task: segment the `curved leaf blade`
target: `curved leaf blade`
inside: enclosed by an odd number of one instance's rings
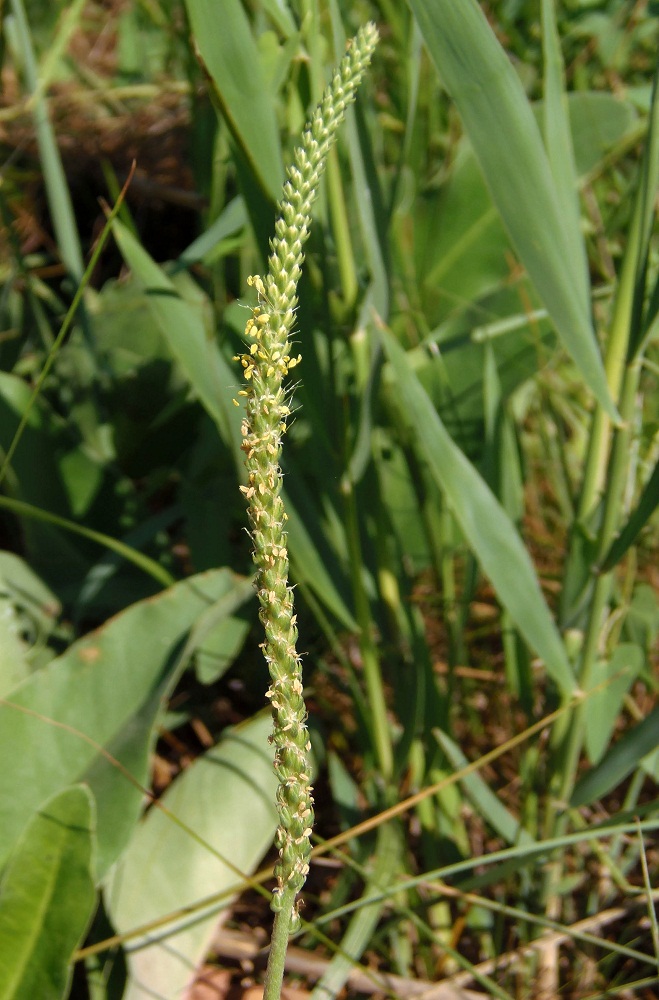
[[[577,784],[570,801],[570,807],[579,807],[589,804],[605,795],[619,784],[638,767],[642,759],[656,749],[659,744],[659,707],[657,707],[639,724],[624,734],[621,738],[604,756],[597,765],[587,772]]]
[[[457,107],[497,207],[510,236],[511,242],[549,313],[564,344],[599,403],[614,420],[618,418],[608,390],[605,373],[590,317],[590,305],[583,292],[583,283],[571,265],[575,254],[562,221],[561,206],[537,125],[515,70],[498,42],[476,0],[409,0],[430,54],[446,88]]]
[[[230,368],[205,322],[204,311],[206,304],[200,290],[189,288],[190,298],[184,296],[162,268],[158,266],[125,226],[116,219],[113,225],[113,233],[126,263],[139,283],[144,287],[148,307],[172,354],[176,358],[203,406],[216,424],[224,442],[232,448],[238,466],[242,468],[243,458],[240,430],[241,417],[239,411],[230,403],[238,376]],[[181,274],[179,280],[184,281],[186,276]]]
[[[390,373],[395,383],[403,417],[415,436],[419,457],[428,464],[433,478],[446,497],[468,543],[522,636],[544,661],[547,670],[566,697],[575,691],[575,679],[559,634],[542,594],[533,565],[516,529],[488,486],[450,437],[423,387],[411,369],[404,350],[385,329],[382,334],[385,350],[390,362]]]
[[[261,65],[260,56],[241,0],[224,0],[220,7],[214,0],[186,0],[186,5],[198,54],[213,83],[214,91],[232,135],[265,190],[274,202],[278,201],[284,177],[280,141],[271,89],[267,84]]]

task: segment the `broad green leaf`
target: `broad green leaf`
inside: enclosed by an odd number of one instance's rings
[[[94,909],[95,893],[92,874],[93,800],[87,788],[75,787],[66,789],[46,802],[30,820],[10,858],[0,884],[0,997],[4,1000],[60,1000],[67,996],[72,972],[72,955],[84,936]]]
[[[22,624],[16,609],[11,599],[0,592],[0,697],[6,696],[9,692],[29,676],[31,672],[29,655],[31,650],[22,635]]]
[[[250,630],[250,622],[236,616],[224,617],[214,628],[206,640],[200,647],[195,658],[195,671],[200,684],[209,685],[219,680],[233,663],[236,657],[242,648]]]
[[[163,584],[171,582],[169,574],[151,559],[106,532],[96,530],[72,518],[71,502],[64,488],[67,482],[56,456],[70,446],[70,431],[40,396],[31,408],[19,445],[12,457],[11,496],[0,496],[0,504],[20,517],[31,564],[59,582],[75,587],[90,567],[85,549],[74,545],[70,535],[79,535],[118,553],[124,558],[130,560]],[[0,371],[0,446],[6,453],[21,418],[29,405],[31,392],[25,380]],[[102,514],[111,522],[105,526],[110,532],[117,527],[114,517],[114,498],[107,495]]]
[[[417,272],[423,284],[424,306],[431,323],[435,324],[466,307],[477,298],[501,287],[510,277],[510,268],[506,256],[508,241],[473,152],[465,139],[458,146],[449,178],[438,192],[432,190],[418,194],[415,223],[415,252]]]
[[[151,312],[173,355],[177,359],[199,399],[218,427],[225,443],[232,445],[237,464],[242,465],[240,426],[240,413],[232,404],[233,388],[239,380],[238,374],[229,368],[206,321],[207,300],[203,299],[199,290],[193,291],[192,282],[186,282],[184,298],[177,286],[152,259],[124,226],[115,220],[113,231],[121,252],[136,278],[144,287]],[[185,280],[181,273],[178,281]]]
[[[624,636],[642,649],[648,660],[652,657],[659,630],[659,596],[655,587],[650,584],[643,583],[636,586],[624,620]]]
[[[591,763],[596,764],[601,758],[607,747],[623,706],[624,697],[643,667],[644,657],[641,648],[630,643],[620,643],[614,650],[610,660],[600,663],[594,673],[590,687],[600,687],[585,700],[584,709],[586,727],[585,738],[585,747]],[[610,681],[604,687],[600,686],[603,681]]]
[[[5,647],[4,639],[1,644],[3,652],[0,656],[0,696],[8,692],[32,673],[44,666],[55,655],[47,643],[61,611],[61,605],[57,598],[21,557],[9,552],[0,552],[0,601],[10,603],[10,623],[5,620],[4,629],[15,624],[18,628]],[[22,652],[17,660],[7,653],[9,648],[17,638]]]
[[[577,173],[582,176],[597,167],[608,153],[627,136],[637,131],[638,114],[631,103],[623,101],[618,97],[608,93],[588,91],[579,91],[568,94],[568,107],[571,130],[571,137]]]
[[[75,781],[86,780],[96,795],[98,808],[99,870],[103,872],[123,848],[142,808],[143,794],[102,752],[110,752],[141,786],[146,782],[154,722],[183,665],[182,646],[188,632],[206,609],[223,597],[228,615],[251,593],[250,583],[224,568],[188,579],[151,598],[135,604],[86,637],[73,644],[69,650],[16,689],[8,700],[0,701],[0,752],[13,766],[0,769],[0,809],[4,816],[0,834],[0,863],[4,861],[28,819],[44,800]]]
[[[385,350],[390,362],[389,376],[393,383],[398,407],[414,438],[419,459],[427,464],[434,479],[446,497],[468,543],[522,636],[544,661],[547,671],[564,695],[570,694],[575,686],[573,674],[558,632],[542,594],[534,568],[519,535],[500,504],[472,465],[451,439],[422,386],[410,368],[405,352],[387,330],[382,333]]]
[[[590,317],[590,305],[578,276],[573,271],[574,250],[562,222],[561,207],[536,122],[516,72],[499,44],[476,0],[409,0],[432,58],[448,92],[455,103],[514,248],[556,326],[559,335],[593,393],[611,417],[617,416],[607,387],[603,366]]]
[[[169,787],[161,800],[170,815],[155,807],[149,810],[108,882],[106,900],[113,924],[119,932],[126,932],[185,908],[194,908],[182,917],[173,916],[171,923],[126,944],[131,978],[124,1000],[150,1000],[155,996],[179,997],[205,952],[218,919],[218,911],[228,905],[241,884],[241,873],[251,874],[272,841],[277,823],[275,800],[276,781],[268,739],[273,724],[269,713],[262,713],[248,722],[229,731],[214,748],[195,760]],[[206,901],[215,894],[218,898],[212,909]]]
[[[27,612],[31,620],[37,627],[41,635],[50,633],[54,620],[62,612],[59,600],[23,559],[12,552],[0,551],[0,584],[3,593],[11,597],[15,605],[19,606]]]
[[[68,499],[62,485],[55,454],[55,448],[65,448],[64,425],[41,396],[30,411],[20,444],[12,459],[12,474],[8,479],[11,495],[65,516],[70,513]],[[7,372],[0,372],[0,446],[5,453],[9,448],[22,415],[29,406],[31,389],[24,379]]]
[[[213,84],[214,91],[227,124],[235,141],[265,190],[273,201],[278,201],[284,178],[278,128],[272,91],[267,87],[258,51],[242,0],[224,0],[220,6],[212,0],[186,0],[186,6],[198,55]]]
[[[571,808],[587,805],[603,797],[618,785],[639,766],[643,758],[654,751],[659,745],[659,707],[657,707],[639,724],[626,732],[615,745],[611,747],[598,764],[585,774],[576,786],[570,801]]]
[[[72,513],[77,519],[83,519],[87,513],[102,484],[104,471],[101,463],[90,456],[83,445],[78,445],[61,457],[59,464],[59,468],[63,484],[66,490]]]

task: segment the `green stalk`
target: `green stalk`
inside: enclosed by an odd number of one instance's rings
[[[374,640],[371,613],[363,579],[363,567],[355,493],[351,483],[345,487],[346,499],[346,526],[356,618],[359,626],[359,645],[370,716],[371,740],[374,747],[379,771],[385,782],[393,775],[393,751],[379,656]]]
[[[338,157],[334,148],[329,157],[327,178],[330,209],[332,221],[332,229],[335,243],[343,301],[342,306],[345,314],[349,314],[356,301],[358,292],[358,284],[346,202],[344,194]]]
[[[282,908],[276,912],[274,920],[264,986],[263,1000],[279,1000],[281,995],[289,935],[293,916],[295,912],[295,890],[288,890],[282,900]]]
[[[247,401],[242,427],[243,447],[246,456],[247,484],[239,487],[247,499],[261,619],[266,634],[262,647],[271,678],[269,694],[273,717],[274,766],[279,779],[277,794],[279,825],[275,840],[280,855],[275,867],[276,884],[271,905],[275,914],[265,996],[269,1000],[280,996],[288,935],[301,924],[296,899],[308,875],[313,814],[307,714],[303,696],[301,659],[296,648],[298,636],[292,589],[289,583],[289,565],[280,462],[283,436],[287,428],[291,391],[285,380],[302,356],[293,357],[291,338],[297,306],[297,288],[311,222],[311,209],[326,162],[342,121],[371,58],[378,37],[374,24],[368,24],[355,37],[305,130],[278,205],[267,275],[248,277],[248,284],[255,289],[258,302],[246,324],[246,352],[235,359],[241,361],[246,387],[238,393]]]
[[[596,575],[589,600],[587,621],[578,677],[581,688],[587,691],[592,684],[601,635],[602,619],[610,599],[613,572],[598,573],[597,567],[602,564],[620,524],[624,489],[628,474],[631,439],[640,375],[644,328],[643,307],[650,239],[655,211],[656,190],[659,179],[659,103],[657,99],[658,72],[655,76],[646,145],[640,170],[632,221],[615,299],[605,366],[611,397],[618,402],[622,422],[612,433],[609,419],[600,408],[595,411],[581,495],[576,520],[585,528],[604,494],[602,516],[598,531],[594,571]],[[570,798],[583,741],[584,707],[579,705],[572,721],[561,734],[555,733],[555,745],[561,747],[554,787],[560,788],[559,799],[563,802]],[[566,581],[569,586],[570,551]],[[573,535],[573,544],[578,544],[576,531]]]
[[[616,294],[605,360],[606,377],[612,399],[616,400],[621,392],[625,362],[628,356],[639,276],[642,272],[642,264],[648,236],[648,209],[652,207],[653,198],[643,197],[643,192],[639,190],[628,238],[628,251],[624,256]],[[595,411],[590,435],[587,459],[577,516],[580,523],[585,524],[603,492],[610,445],[611,420],[599,405]]]
[[[619,410],[624,424],[615,431],[607,484],[607,490],[602,522],[598,542],[597,564],[601,563],[613,540],[621,517],[624,491],[627,478],[630,448],[636,398],[640,376],[640,363],[636,360],[625,369]],[[595,582],[589,610],[588,624],[581,659],[579,683],[582,690],[588,691],[594,682],[594,674],[602,633],[602,621],[610,599],[614,570],[599,574]],[[583,742],[586,705],[578,705],[567,736],[567,746],[562,773],[560,800],[567,801],[572,793]]]
[[[82,281],[84,266],[73,208],[54,132],[49,119],[46,99],[41,94],[37,64],[24,6],[22,0],[11,0],[23,61],[26,82],[30,92],[37,139],[48,201],[58,245],[64,265],[77,285]],[[78,14],[82,6],[79,2],[75,7]]]

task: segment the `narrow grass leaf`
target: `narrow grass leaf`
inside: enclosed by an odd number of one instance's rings
[[[641,648],[631,643],[621,643],[614,650],[609,661],[601,663],[594,673],[592,686],[598,687],[586,701],[584,707],[586,729],[585,738],[585,746],[590,762],[596,764],[603,756],[623,707],[623,701],[632,684],[643,668],[644,658]],[[603,680],[610,682],[602,685]]]
[[[384,221],[384,208],[379,178],[375,165],[370,139],[358,102],[354,108],[349,108],[346,114],[345,124],[354,188],[353,197],[371,280],[367,298],[382,317],[387,318],[389,306],[389,284],[387,272],[388,235]],[[346,39],[342,27],[343,20],[336,0],[331,0],[330,4],[335,48],[338,54],[345,50]]]
[[[409,0],[432,58],[447,89],[457,107],[514,248],[554,322],[560,336],[585,381],[607,413],[616,420],[617,415],[608,390],[604,370],[590,316],[590,303],[584,295],[583,282],[573,270],[574,251],[563,224],[560,202],[536,122],[516,72],[498,42],[476,0],[464,0],[459,5],[452,0]]]
[[[358,631],[358,625],[335,585],[324,558],[307,527],[316,527],[312,534],[319,538],[323,537],[317,513],[308,503],[304,507],[304,513],[301,512],[304,499],[293,498],[285,489],[282,494],[289,517],[287,528],[291,558],[292,574],[297,581],[310,587],[326,609],[330,611],[343,626],[351,631]]]
[[[122,541],[104,533],[96,531],[69,519],[62,517],[23,501],[0,495],[0,507],[11,511],[19,517],[43,522],[68,532],[79,535],[96,543],[136,566],[166,588],[175,582],[170,573],[155,560]]]
[[[248,224],[248,218],[244,200],[241,196],[236,196],[226,206],[212,224],[185,249],[179,257],[177,264],[187,268],[202,260],[208,262],[212,255],[213,260],[217,259],[216,251],[219,244],[234,236]]]
[[[639,724],[625,733],[617,743],[607,752],[598,765],[588,772],[584,776],[577,784],[570,801],[570,807],[585,806],[601,798],[617,786],[640,765],[640,761],[659,746],[659,707],[657,707]]]
[[[93,799],[87,788],[75,787],[64,790],[42,806],[30,820],[15,849],[4,872],[0,890],[0,997],[4,1000],[59,1000],[68,995],[72,972],[72,956],[84,935],[92,915],[95,901],[94,883],[91,870],[93,833]]]
[[[237,408],[231,405],[232,390],[238,379],[222,355],[211,330],[207,328],[204,313],[204,301],[198,297],[195,301],[182,295],[177,286],[154,261],[123,225],[115,220],[113,230],[122,255],[146,293],[148,306],[173,355],[178,361],[200,401],[217,425],[224,442],[232,447],[238,467],[242,467],[243,454],[241,450],[240,415]]]
[[[645,146],[639,179],[639,185],[629,248],[633,259],[630,264],[630,277],[634,284],[632,327],[628,358],[637,357],[645,346],[655,317],[657,303],[656,288],[647,307],[645,303],[652,235],[655,229],[657,193],[659,189],[659,65],[653,78],[652,97]]]
[[[468,543],[522,636],[544,661],[547,671],[565,696],[575,689],[574,677],[561,640],[541,591],[534,568],[519,535],[500,504],[472,465],[451,439],[424,389],[410,368],[405,352],[390,333],[383,330],[383,343],[390,362],[390,374],[403,418],[414,435],[419,459],[427,463],[436,483],[448,499],[454,515]]]
[[[509,844],[529,844],[535,840],[528,831],[522,828],[519,819],[511,814],[479,774],[475,772],[465,776],[462,780],[465,790],[484,821]],[[457,744],[442,730],[437,729],[432,732],[456,772],[466,767],[469,763]]]
[[[659,460],[646,484],[636,507],[628,518],[627,522],[607,553],[601,567],[601,572],[607,572],[617,565],[629,549],[633,545],[659,505]]]
[[[27,83],[33,95],[33,112],[42,173],[46,189],[49,207],[57,239],[57,244],[63,263],[77,284],[81,281],[84,269],[83,258],[71,199],[54,131],[49,119],[46,98],[40,96],[38,70],[23,0],[12,0],[11,6],[16,20],[17,32],[22,50],[21,54]]]
[[[567,96],[565,89],[564,68],[556,19],[555,0],[542,0],[542,31],[544,66],[543,132],[549,163],[560,204],[561,217],[566,237],[566,244],[572,255],[570,265],[582,301],[589,302],[590,288],[587,259],[584,240],[582,236],[575,159],[572,141]]]
[[[390,823],[378,826],[374,868],[366,884],[357,910],[353,915],[333,957],[327,969],[311,994],[311,1000],[325,1000],[329,997],[336,997],[344,988],[353,969],[371,942],[385,905],[383,896],[401,865],[400,852],[400,838],[395,824]],[[379,898],[373,901],[369,898],[377,894]]]
[[[273,97],[262,69],[259,50],[253,35],[242,0],[224,0],[220,9],[214,0],[186,0],[186,6],[198,55],[210,78],[223,115],[233,137],[260,183],[274,203],[278,199],[284,178],[280,141]]]

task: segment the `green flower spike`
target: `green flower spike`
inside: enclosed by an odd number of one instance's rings
[[[246,325],[247,352],[235,358],[242,363],[246,387],[239,394],[246,398],[246,414],[241,428],[249,483],[240,488],[249,502],[248,512],[256,566],[260,616],[266,633],[262,648],[271,675],[270,699],[274,722],[275,767],[279,780],[277,799],[280,823],[276,837],[279,859],[274,871],[277,879],[272,906],[278,914],[288,911],[287,928],[299,924],[295,900],[308,874],[313,813],[308,756],[310,748],[301,675],[301,661],[296,649],[297,631],[292,589],[288,581],[289,566],[285,525],[287,517],[281,496],[282,476],[279,461],[289,411],[290,391],[283,382],[302,357],[293,354],[290,338],[295,320],[298,284],[311,222],[311,209],[329,150],[370,59],[378,38],[376,27],[369,23],[356,35],[305,131],[277,207],[276,236],[271,240],[268,276],[250,276],[247,283],[255,289],[258,301]]]

